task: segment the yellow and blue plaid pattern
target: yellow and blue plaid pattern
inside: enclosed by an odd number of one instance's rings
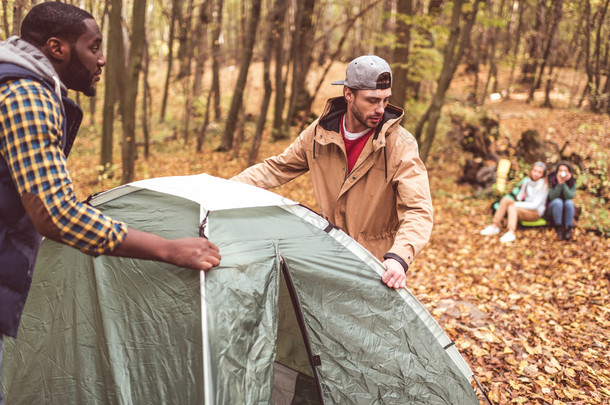
[[[29,193],[37,195],[44,205],[59,233],[63,242],[84,252],[95,256],[110,252],[124,240],[127,232],[126,224],[109,218],[96,209],[78,202],[74,194],[72,182],[61,143],[63,118],[60,105],[49,90],[39,83],[28,79],[13,80],[0,85],[0,153],[7,163],[18,191],[22,195]]]

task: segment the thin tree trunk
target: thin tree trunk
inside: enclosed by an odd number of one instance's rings
[[[311,96],[307,88],[306,81],[312,60],[313,36],[313,17],[316,0],[306,0],[298,3],[299,7],[297,17],[297,22],[294,34],[295,38],[293,52],[293,73],[288,116],[286,122],[289,127],[295,120],[298,112],[306,109],[307,105],[311,100]]]
[[[126,71],[125,64],[125,57],[124,42],[122,34],[122,0],[114,0],[109,6],[108,19],[109,17],[108,29],[107,64],[104,69],[105,73],[105,87],[102,128],[101,150],[100,163],[102,167],[102,172],[108,171],[113,163],[113,143],[114,125],[116,106],[120,101],[121,94],[124,89],[124,83]]]
[[[128,73],[127,77],[125,102],[123,105],[123,140],[122,157],[123,165],[122,182],[127,183],[134,180],[134,175],[136,152],[135,132],[136,104],[139,78],[142,68],[143,51],[145,40],[146,0],[134,0],[133,3],[131,47],[130,46]]]
[[[2,13],[3,11],[2,20],[4,34],[4,38],[8,38],[10,36],[11,32],[11,31],[8,18],[8,1],[2,1]]]
[[[216,121],[220,120],[222,114],[221,107],[220,76],[221,53],[220,44],[222,30],[223,0],[216,0],[214,13],[213,11],[214,23],[212,37],[212,86],[214,98],[214,114]]]
[[[507,25],[506,41],[504,43],[504,47],[503,54],[509,54],[511,50],[511,39],[514,38],[516,42],[520,39],[515,36],[515,25],[517,21],[517,14],[520,8],[519,4],[519,0],[513,0],[513,3],[511,7],[509,23]]]
[[[181,5],[181,0],[172,0],[171,5],[172,3],[171,9],[168,16],[170,24],[169,28],[168,51],[168,57],[167,68],[164,86],[159,122],[164,122],[166,113],[167,103],[172,70],[174,52],[173,47],[175,32],[176,17]]]
[[[524,76],[523,81],[528,83],[532,86],[535,86],[535,76],[542,53],[542,42],[544,34],[544,29],[546,18],[546,0],[537,0],[537,4],[535,12],[535,26],[529,42],[529,55],[522,69]]]
[[[591,47],[590,43],[592,19],[591,18],[591,5],[590,0],[585,0],[585,30],[584,37],[585,69],[587,77],[587,82],[584,89],[580,100],[578,104],[579,109],[581,107],[587,94],[591,94],[590,87],[593,82],[593,72],[591,64]],[[590,108],[594,108],[592,105],[592,101],[590,96],[590,101],[591,103]]]
[[[422,118],[417,124],[415,134],[416,139],[421,143],[424,125],[426,129],[426,132],[420,152],[420,156],[424,162],[427,158],[436,134],[436,130],[442,107],[444,103],[444,98],[459,63],[460,62],[469,39],[476,16],[480,0],[475,0],[471,11],[466,17],[464,24],[460,28],[460,22],[462,15],[462,5],[464,0],[455,0],[453,6],[453,12],[450,27],[450,36],[444,51],[444,57],[442,70],[438,80],[437,90],[433,97],[431,104]]]
[[[198,99],[201,95],[203,91],[203,82],[202,84],[205,63],[208,55],[207,51],[208,47],[208,26],[211,18],[209,9],[211,1],[209,0],[204,0],[199,8],[198,18],[193,39],[195,66],[195,72],[193,82],[193,98]]]
[[[23,17],[23,12],[24,8],[27,4],[27,0],[16,0],[13,5],[13,24],[12,28],[11,35],[19,35],[19,31],[20,27]]]
[[[211,88],[209,89],[207,98],[204,119],[204,121],[200,128],[198,132],[197,137],[196,151],[201,153],[205,139],[205,135],[209,124],[210,112],[210,106],[212,97],[213,89]]]
[[[231,159],[238,159],[239,155],[244,138],[245,132],[246,113],[243,104],[242,104],[238,113],[235,128],[235,132],[236,136],[234,137],[233,144],[231,150]]]
[[[194,44],[192,27],[194,4],[194,0],[186,0],[187,2],[184,12],[181,12],[179,20],[180,24],[178,39],[179,46],[178,51],[178,60],[180,64],[180,70],[179,68],[178,78],[182,78],[191,75],[192,61],[194,53]]]
[[[542,107],[551,108],[552,110],[553,106],[550,98],[550,94],[552,87],[552,81],[551,77],[553,68],[552,64],[549,69],[548,78],[546,83],[545,92],[545,99]]]
[[[290,87],[290,95],[288,105],[288,110],[287,117],[284,124],[284,132],[288,134],[293,121],[293,117],[295,114],[296,105],[297,77],[299,70],[299,66],[301,62],[299,58],[300,53],[296,50],[301,46],[301,29],[303,14],[303,3],[297,1],[296,4],[295,19],[293,24],[294,28],[292,34],[290,50],[290,63],[292,67],[292,79]]]
[[[467,96],[467,100],[475,105],[477,104],[479,87],[480,83],[480,79],[479,75],[480,71],[482,51],[481,50],[482,46],[471,46],[471,49],[475,48],[477,50],[472,50],[475,54],[473,67],[471,68],[474,73],[474,77],[472,93]],[[482,34],[480,34],[479,41],[482,41]]]
[[[150,111],[152,104],[151,90],[149,82],[149,67],[150,63],[149,44],[148,36],[145,37],[143,68],[143,88],[141,124],[143,133],[144,143],[144,156],[147,161],[150,155],[150,141],[149,118],[151,115]]]
[[[604,23],[610,0],[606,0],[605,4],[599,8],[597,13],[599,17],[596,32],[594,56],[595,60],[593,69],[593,80],[591,84],[591,88],[589,93],[590,97],[590,103],[591,111],[598,113],[604,110],[602,106],[603,100],[601,86],[601,78],[602,72],[600,67],[601,49],[602,38],[601,35],[602,27]]]
[[[181,80],[183,85],[183,93],[185,97],[182,121],[182,137],[185,144],[188,144],[190,129],[190,120],[192,116],[193,105],[192,80],[192,63],[194,56],[194,50],[197,40],[193,39],[192,30],[192,25],[194,5],[194,0],[188,0],[185,13],[182,14],[179,41],[180,45],[178,55],[180,62],[180,70],[178,76]]]
[[[182,137],[184,144],[188,144],[189,138],[190,124],[190,120],[192,113],[192,107],[193,99],[191,90],[191,83],[190,76],[183,76],[181,81],[183,88],[183,93],[185,96],[185,100],[183,108],[182,125]]]
[[[222,151],[227,151],[231,149],[233,145],[233,139],[238,113],[242,106],[244,89],[247,81],[248,72],[252,58],[254,45],[260,14],[262,0],[254,0],[251,4],[251,12],[248,24],[246,40],[243,50],[241,61],[240,69],[233,96],[229,113],[227,119],[221,146],[218,149]]]
[[[606,73],[606,79],[605,86],[603,92],[604,95],[602,107],[602,111],[604,111],[608,114],[610,114],[610,44],[606,42],[606,55],[605,59]]]
[[[480,102],[480,106],[484,105],[488,94],[490,85],[492,78],[496,81],[492,91],[497,87],[497,76],[496,53],[496,46],[499,33],[498,27],[494,27],[489,29],[490,35],[489,42],[490,46],[489,57],[489,69],[482,97]],[[489,0],[490,16],[500,19],[502,17],[504,5],[504,1],[502,0],[498,8],[496,17],[494,15],[493,10],[494,2]]]
[[[543,78],[544,70],[549,59],[554,41],[555,35],[557,31],[558,25],[561,18],[562,4],[562,0],[555,0],[555,10],[551,26],[542,58],[538,74],[534,81],[535,85],[531,86],[529,95],[527,101],[532,101],[534,98],[534,91],[540,87]]]
[[[519,0],[515,0],[515,4],[519,7],[519,17],[518,24],[515,36],[515,41],[512,56],[511,70],[510,71],[509,78],[506,89],[506,94],[504,98],[506,100],[510,100],[511,88],[513,83],[514,77],[514,73],[516,69],[517,63],[517,57],[520,44],[521,40],[521,35],[523,23],[523,7],[519,5]]]
[[[287,133],[283,131],[283,118],[286,96],[286,83],[283,77],[285,54],[283,37],[286,30],[282,23],[286,20],[287,4],[287,0],[277,0],[273,22],[274,48],[275,58],[275,88],[274,115],[272,133],[272,140],[275,141],[287,138]]]
[[[602,9],[599,12],[599,24],[597,25],[596,36],[595,59],[595,86],[598,92],[601,87],[601,71],[600,66],[601,48],[602,38],[601,33],[603,25],[604,27],[605,18],[608,8],[610,0],[606,0],[606,2]]]
[[[305,107],[303,116],[299,130],[300,133],[304,128],[307,122],[307,118],[311,111],[312,103],[324,82],[332,64],[339,56],[349,33],[356,23],[364,15],[382,0],[376,0],[360,11],[360,13],[348,21],[346,27],[344,28],[343,35],[339,41],[336,49],[324,69],[323,73]]]
[[[393,63],[392,103],[403,109],[407,99],[408,75],[408,66],[410,53],[411,31],[411,24],[407,24],[407,19],[413,14],[413,4],[412,0],[398,0],[397,5],[397,11],[395,29],[395,34],[397,42],[393,50],[393,55],[392,59]]]
[[[265,45],[263,52],[264,57],[263,58],[264,70],[263,74],[264,94],[254,136],[248,158],[248,166],[252,165],[256,162],[265,124],[267,119],[267,114],[273,89],[271,81],[270,72],[271,59],[272,55],[273,42],[275,38],[275,32],[276,28],[273,24],[268,30]],[[275,0],[272,11],[274,15],[278,14],[277,10],[281,7],[282,0]]]

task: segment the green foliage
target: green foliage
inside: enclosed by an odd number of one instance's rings
[[[443,60],[441,50],[446,37],[448,34],[446,27],[437,24],[437,18],[427,15],[421,16],[415,15],[395,14],[396,18],[411,26],[411,39],[409,49],[410,54],[408,64],[401,67],[408,69],[409,79],[416,82],[420,82],[426,80],[436,80],[440,72]],[[374,35],[366,42],[377,47],[395,47],[398,41],[396,34],[393,32],[380,32]],[[393,64],[393,66],[400,66],[399,64]]]
[[[415,128],[419,119],[424,113],[428,107],[427,102],[420,100],[411,99],[406,101],[406,103],[404,107],[405,113],[402,123],[404,127],[412,132]]]
[[[443,61],[442,55],[436,48],[413,47],[411,52],[409,64],[409,78],[414,81],[435,80],[440,73]]]
[[[607,199],[610,198],[610,181],[608,175],[608,164],[607,160],[600,159],[592,162],[590,161],[578,176],[577,180],[578,188],[586,191],[594,196]]]
[[[607,199],[594,197],[595,198],[583,199],[579,199],[578,204],[581,208],[581,215],[578,222],[579,227],[586,229],[596,229],[602,236],[610,237],[610,205]]]

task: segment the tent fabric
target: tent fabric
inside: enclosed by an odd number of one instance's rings
[[[395,291],[381,284],[382,264],[348,236],[311,211],[273,193],[242,184],[202,175],[147,180],[112,190],[92,199],[92,204],[132,227],[171,238],[198,235],[202,221],[205,234],[219,246],[222,256],[221,266],[205,273],[204,291],[200,291],[199,273],[156,262],[109,257],[92,258],[66,246],[44,240],[17,340],[5,340],[3,387],[8,404],[200,404],[204,402],[218,404],[479,404],[469,381],[472,372],[437,323],[408,290]],[[206,307],[202,317],[202,296]]]

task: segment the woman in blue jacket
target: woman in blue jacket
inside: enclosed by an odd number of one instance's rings
[[[556,170],[549,174],[549,189],[548,200],[550,201],[546,213],[547,217],[552,218],[559,240],[570,240],[572,236],[572,231],[575,208],[573,200],[576,189],[576,179],[574,178],[572,166],[566,161],[560,161],[557,166]]]

